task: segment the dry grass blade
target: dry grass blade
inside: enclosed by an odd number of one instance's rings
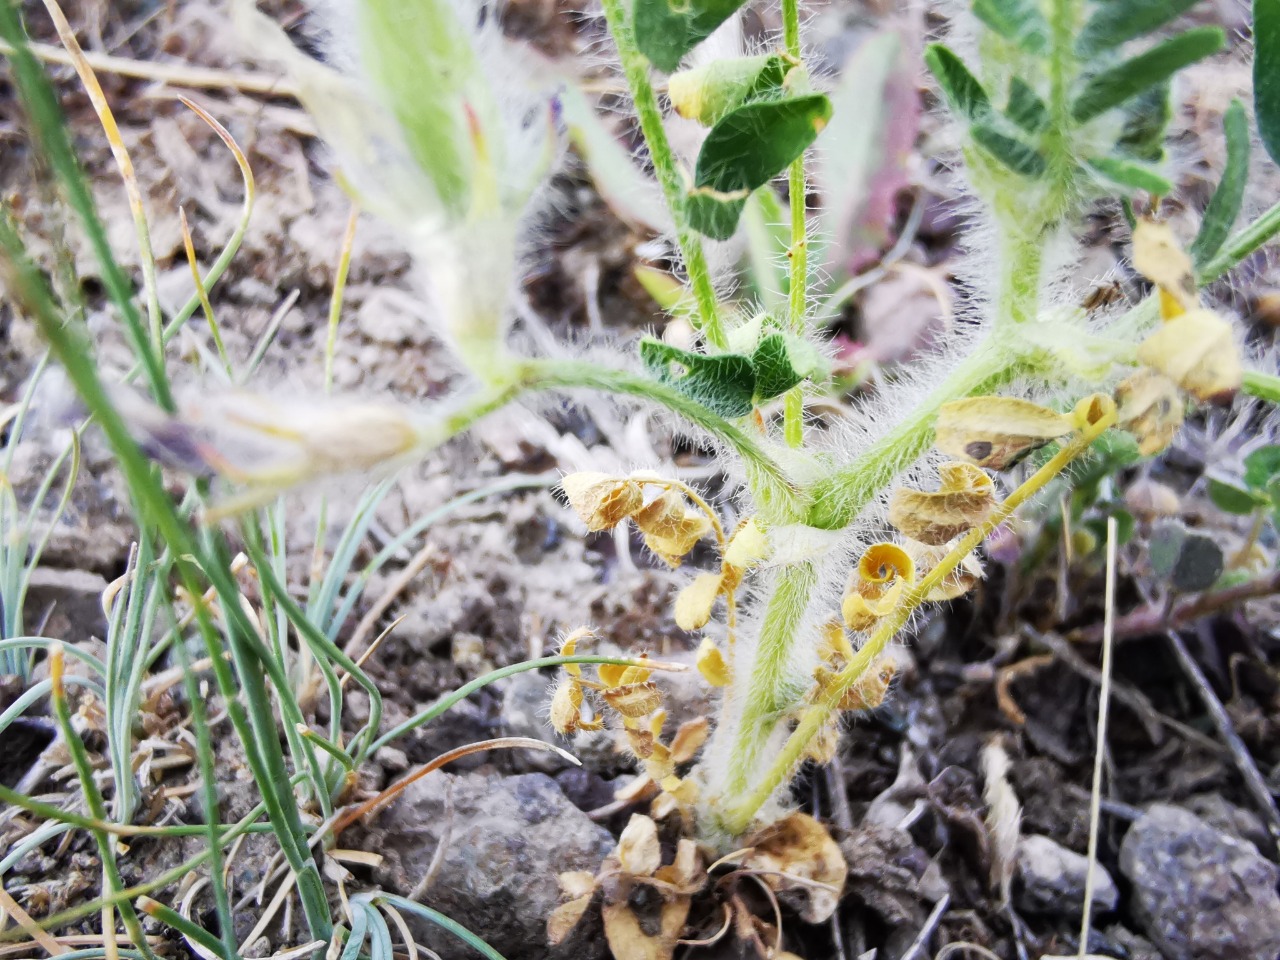
[[[1087,955],[1092,903],[1097,867],[1098,835],[1102,782],[1111,687],[1116,575],[1117,521],[1113,515],[1107,518],[1106,573],[1102,672],[1096,735],[1096,745],[1090,808],[1089,835],[1087,854],[1088,863],[1087,867],[1078,956],[1082,959]]]
[[[231,89],[274,96],[296,98],[296,87],[290,80],[248,72],[206,67],[198,67],[180,63],[156,63],[92,51],[81,53],[82,58],[94,71],[178,86],[207,89]],[[47,63],[74,66],[76,61],[68,52],[53,45],[31,42],[27,46],[36,58]],[[8,56],[14,51],[7,43],[0,42],[0,54]]]
[[[228,375],[232,373],[232,366],[226,352],[219,327],[201,275],[194,247],[194,243],[184,208],[179,206],[179,219],[185,253],[188,261],[201,307],[215,344],[218,355]]]
[[[372,798],[341,817],[334,824],[332,834],[336,838],[345,828],[396,797],[414,782],[445,765],[464,756],[495,749],[526,748],[554,752],[575,765],[580,766],[580,761],[570,753],[553,744],[527,737],[504,737],[473,743],[445,752],[420,768],[397,781]]]
[[[155,259],[152,252],[149,228],[135,169],[103,90],[70,25],[56,0],[44,0],[44,5],[54,23],[56,30],[104,131],[126,192],[137,235],[153,345],[157,351],[162,350],[162,327],[158,293]]]
[[[51,956],[57,956],[71,951],[57,941],[57,939],[43,929],[10,895],[6,890],[0,887],[0,913],[13,919],[18,926],[31,937],[33,942],[37,944]]]

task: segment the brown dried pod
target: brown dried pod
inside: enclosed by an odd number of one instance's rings
[[[636,682],[606,689],[599,693],[605,703],[624,717],[635,719],[646,716],[661,706],[661,694],[656,684],[652,681]]]
[[[940,409],[937,421],[935,444],[939,450],[988,469],[1001,470],[1013,465],[1029,453],[1049,442],[1071,433],[1074,428],[1071,418],[1034,403],[1017,398],[988,396],[963,399],[944,404]]]
[[[643,493],[640,485],[634,481],[596,472],[580,472],[566,475],[560,483],[571,505],[586,525],[588,530],[593,532],[610,529],[643,507]]]
[[[1145,456],[1153,455],[1167,448],[1183,424],[1185,403],[1176,384],[1166,376],[1149,368],[1141,368],[1119,384],[1114,395],[1118,406],[1118,425],[1134,436],[1138,443],[1139,451]]]
[[[935,493],[902,488],[894,492],[889,505],[889,521],[910,539],[932,545],[944,544],[967,532],[987,519],[998,503],[993,480],[980,469],[969,463],[945,463],[940,469],[940,486]]]

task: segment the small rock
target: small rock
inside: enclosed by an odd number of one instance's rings
[[[1280,869],[1259,855],[1254,845],[1221,833],[1187,810],[1156,803],[1129,829],[1120,849],[1120,869],[1133,885],[1133,913],[1150,939],[1168,960],[1273,960],[1280,952],[1280,895],[1275,891]]]
[[[1065,847],[1045,836],[1030,834],[1020,838],[1017,849],[1014,899],[1019,910],[1029,913],[1079,916],[1083,911],[1086,884],[1089,868],[1088,858]],[[1100,864],[1094,863],[1092,903],[1094,912],[1109,912],[1115,909],[1118,899],[1118,890],[1108,871]]]
[[[439,871],[422,896],[423,902],[466,926],[505,956],[533,960],[555,957],[594,958],[607,955],[599,926],[586,922],[554,952],[546,943],[546,921],[559,902],[558,874],[574,870],[596,871],[614,845],[614,838],[573,805],[549,777],[537,773],[506,777],[435,772],[414,783],[381,816],[371,830],[370,847],[386,855],[377,879],[386,887],[407,895],[424,877],[441,841],[446,844]],[[445,958],[475,957],[468,948],[437,929],[419,928],[420,940]]]
[[[422,344],[429,340],[429,329],[426,321],[418,311],[416,301],[406,292],[392,288],[374,287],[368,290],[357,312],[357,324],[361,333],[371,340],[387,345]]]

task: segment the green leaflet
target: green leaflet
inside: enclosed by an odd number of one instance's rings
[[[1009,97],[1004,113],[1009,120],[1028,133],[1036,133],[1046,128],[1050,120],[1047,107],[1035,90],[1020,78],[1014,77],[1010,84]]]
[[[973,122],[987,118],[991,113],[990,98],[981,84],[954,52],[940,42],[927,46],[925,53],[926,64],[938,83],[947,101],[956,114]]]
[[[1253,0],[1253,30],[1255,46],[1253,71],[1255,112],[1262,141],[1272,159],[1280,164],[1280,0]]]
[[[817,375],[823,367],[822,359],[813,347],[801,338],[789,334],[774,333],[763,337],[750,356],[742,354],[726,354],[708,355],[680,349],[653,338],[642,339],[640,346],[641,358],[651,375],[725,418],[746,416],[759,404],[780,395],[806,379]]]
[[[768,182],[804,152],[824,127],[831,114],[831,103],[825,95],[812,94],[803,96],[745,104],[722,117],[711,130],[703,144],[697,161],[693,187],[688,195],[686,212],[690,226],[702,233],[716,239],[728,239],[735,230],[746,199],[752,191]]]
[[[1155,196],[1167,196],[1172,190],[1172,186],[1163,176],[1146,166],[1120,157],[1100,157],[1087,160],[1087,165],[1096,173],[1109,183],[1124,189],[1142,190]]]
[[[1220,509],[1228,513],[1240,515],[1249,515],[1261,506],[1266,506],[1270,501],[1232,483],[1214,478],[1209,478],[1208,493],[1211,501]]]
[[[1179,522],[1169,521],[1158,526],[1153,532],[1149,542],[1149,558],[1153,572],[1158,576],[1169,581],[1176,590],[1183,593],[1198,592],[1213,586],[1221,575],[1225,565],[1223,552],[1213,539],[1207,535],[1189,530]]]
[[[1227,146],[1227,157],[1223,174],[1206,209],[1202,222],[1190,249],[1193,260],[1197,266],[1202,266],[1214,257],[1225,241],[1241,210],[1248,175],[1250,144],[1248,120],[1243,104],[1235,99],[1224,114],[1224,128]]]
[[[779,97],[791,65],[780,53],[718,61],[694,69],[679,71],[671,76],[668,83],[668,94],[673,106],[680,115],[708,126],[713,125],[734,109],[745,103]]]
[[[633,27],[638,48],[653,65],[665,73],[673,73],[685,55],[705,39],[744,4],[744,0],[633,0]]]
[[[1089,19],[1076,39],[1075,47],[1077,55],[1084,59],[1149,33],[1178,16],[1195,4],[1196,0],[1119,0],[1095,5],[1096,12]]]
[[[1167,80],[1179,70],[1220,50],[1225,42],[1225,31],[1216,27],[1204,27],[1187,31],[1117,65],[1094,75],[1086,83],[1072,104],[1072,116],[1077,123],[1085,123],[1118,106],[1147,89]]]
[[[974,141],[1004,166],[1016,173],[1033,179],[1042,176],[1047,168],[1045,159],[1039,152],[1028,144],[999,132],[988,125],[979,123],[971,128],[970,133]]]
[[[1244,460],[1244,480],[1247,486],[1256,491],[1266,490],[1270,484],[1280,476],[1280,445],[1267,445],[1250,453]]]
[[[992,31],[1033,53],[1041,52],[1047,44],[1048,26],[1043,15],[1033,0],[973,0],[973,13]]]
[[[1164,147],[1167,128],[1172,116],[1171,92],[1170,85],[1167,81],[1150,88],[1131,99],[1124,107],[1125,121],[1116,144],[1118,150],[1137,160],[1149,162],[1160,162],[1164,157]]]

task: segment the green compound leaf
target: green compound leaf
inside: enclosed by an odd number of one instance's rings
[[[971,121],[978,121],[987,118],[991,113],[990,98],[981,84],[954,52],[940,42],[927,46],[925,53],[926,64],[938,83],[946,99],[954,112]]]
[[[822,357],[812,345],[800,337],[790,334],[776,333],[763,338],[752,355],[751,360],[756,378],[754,397],[757,403],[779,396],[805,380],[813,378],[823,367]]]
[[[1225,241],[1240,212],[1248,175],[1250,144],[1248,120],[1243,104],[1235,99],[1224,114],[1224,128],[1227,145],[1227,157],[1223,174],[1207,207],[1198,233],[1189,250],[1196,265],[1202,266],[1213,258]]]
[[[1280,446],[1268,445],[1251,452],[1244,460],[1245,471],[1244,478],[1246,485],[1251,489],[1257,491],[1266,490],[1268,486],[1280,473]]]
[[[705,39],[743,5],[746,0],[634,0],[633,13],[633,27],[638,48],[653,65],[665,73],[673,73],[684,56]]]
[[[703,144],[697,161],[693,187],[688,195],[686,211],[690,226],[714,239],[728,239],[734,232],[746,200],[752,191],[768,182],[797,158],[812,144],[831,116],[831,103],[825,95],[812,94],[803,96],[745,104],[726,115],[713,126]]]
[[[651,375],[723,417],[745,416],[754,409],[755,372],[748,357],[737,354],[706,355],[682,350],[652,338],[644,338],[640,344],[641,359]]]
[[[1225,42],[1225,32],[1219,27],[1204,27],[1187,31],[1113,67],[1092,76],[1072,104],[1072,115],[1076,122],[1085,123],[1122,104],[1150,87],[1168,80],[1177,71],[1220,50]]]
[[[1172,184],[1158,173],[1143,165],[1126,159],[1115,157],[1100,157],[1087,160],[1087,165],[1107,182],[1123,189],[1141,190],[1156,196],[1167,196],[1173,189]]]
[[[1038,133],[1047,127],[1050,119],[1047,107],[1035,90],[1020,78],[1016,77],[1011,82],[1007,106],[1004,112],[1007,118],[1027,133]]]
[[[1100,52],[1114,48],[1128,41],[1147,34],[1178,16],[1195,4],[1196,0],[1115,0],[1097,5],[1097,11],[1087,22],[1077,38],[1075,46],[1078,56],[1085,60]]]
[[[976,124],[971,128],[970,133],[975,142],[1006,167],[1016,173],[1033,179],[1043,176],[1047,168],[1046,162],[1041,154],[1028,144],[999,132],[984,124]]]
[[[1032,0],[974,0],[972,9],[974,14],[992,31],[1017,44],[1029,52],[1038,53],[1045,49],[1049,31],[1044,16]]]
[[[1214,478],[1209,478],[1208,493],[1211,501],[1220,509],[1228,513],[1240,515],[1252,514],[1256,509],[1269,503],[1268,499],[1258,497],[1255,493],[1230,483]]]
[[[1262,141],[1272,160],[1280,164],[1280,0],[1253,0],[1253,31],[1255,46],[1253,71],[1255,112]]]
[[[1166,82],[1152,87],[1130,100],[1124,107],[1124,124],[1116,144],[1118,150],[1138,160],[1155,163],[1164,159],[1164,148],[1167,128],[1172,117],[1171,86]]]

